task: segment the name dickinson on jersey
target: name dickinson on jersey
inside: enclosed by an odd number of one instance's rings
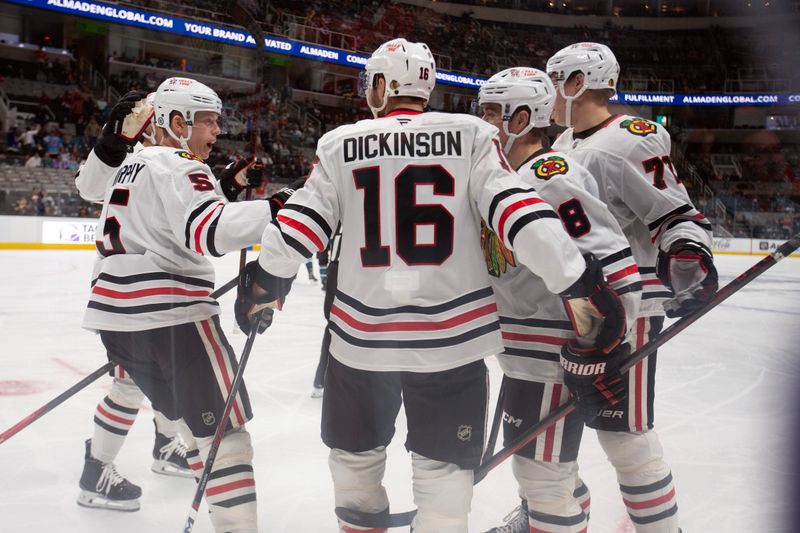
[[[403,132],[373,133],[362,136],[344,138],[343,145],[344,163],[360,160],[382,157],[430,157],[453,156],[460,157],[462,153],[461,131],[437,131],[435,132]]]

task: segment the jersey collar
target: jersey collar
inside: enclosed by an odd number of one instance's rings
[[[595,133],[600,130],[608,126],[611,122],[615,120],[621,116],[620,114],[614,114],[595,126],[583,131],[579,132],[573,132],[573,138],[578,139],[583,139],[587,138]]]
[[[528,157],[522,162],[517,166],[515,170],[518,171],[525,165],[534,159],[542,155],[551,152],[555,152],[549,148],[542,147]]]
[[[397,108],[381,118],[386,118],[399,115],[415,115],[422,114],[422,111],[408,109],[402,108]]]

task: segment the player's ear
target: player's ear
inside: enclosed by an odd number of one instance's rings
[[[186,136],[187,128],[186,121],[180,113],[174,112],[173,113],[170,118],[170,125],[173,132],[180,137]]]
[[[578,72],[574,78],[574,80],[576,92],[582,88],[580,87],[583,87],[585,81],[585,77],[584,73],[580,72]]]

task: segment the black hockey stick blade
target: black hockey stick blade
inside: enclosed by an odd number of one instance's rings
[[[37,420],[70,397],[90,384],[104,374],[108,372],[115,366],[114,363],[108,362],[44,405],[24,418],[19,422],[7,430],[0,434],[0,444],[1,444],[33,422]]]
[[[630,355],[627,360],[620,368],[620,373],[625,373],[639,362],[653,353],[660,347],[767,270],[800,247],[800,234],[797,234],[768,255],[741,274],[717,292],[712,300],[705,306],[694,313],[681,318],[664,330],[655,338]],[[542,420],[530,428],[507,446],[491,457],[475,470],[475,483],[479,482],[492,470],[509,457],[531,442],[553,424],[570,414],[575,408],[575,401],[571,398]]]
[[[390,514],[364,513],[351,509],[343,507],[335,507],[335,515],[341,520],[358,527],[377,529],[405,527],[411,524],[413,519],[416,514],[416,510],[400,513]]]
[[[244,373],[255,339],[258,334],[258,329],[254,324],[244,347],[235,376],[231,385],[229,394],[225,404],[224,409],[216,428],[215,433],[207,457],[202,474],[198,482],[191,508],[183,529],[183,533],[191,533],[209,478],[231,411],[242,382]]]

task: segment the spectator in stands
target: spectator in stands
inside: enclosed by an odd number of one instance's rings
[[[9,128],[7,136],[6,152],[10,154],[19,154],[21,150],[21,136],[18,134],[16,126]]]
[[[92,147],[96,144],[97,140],[102,129],[94,116],[92,116],[89,121],[85,128],[84,135],[86,138],[87,145]]]
[[[39,124],[31,124],[30,126],[23,135],[22,139],[23,151],[24,155],[29,156],[36,152],[36,138],[39,133],[40,129]]]
[[[46,154],[55,159],[60,153],[63,146],[63,140],[60,135],[58,128],[54,126],[50,130],[48,134],[42,139],[46,150]]]
[[[42,168],[42,159],[40,153],[36,150],[26,161],[24,166],[27,168]]]

